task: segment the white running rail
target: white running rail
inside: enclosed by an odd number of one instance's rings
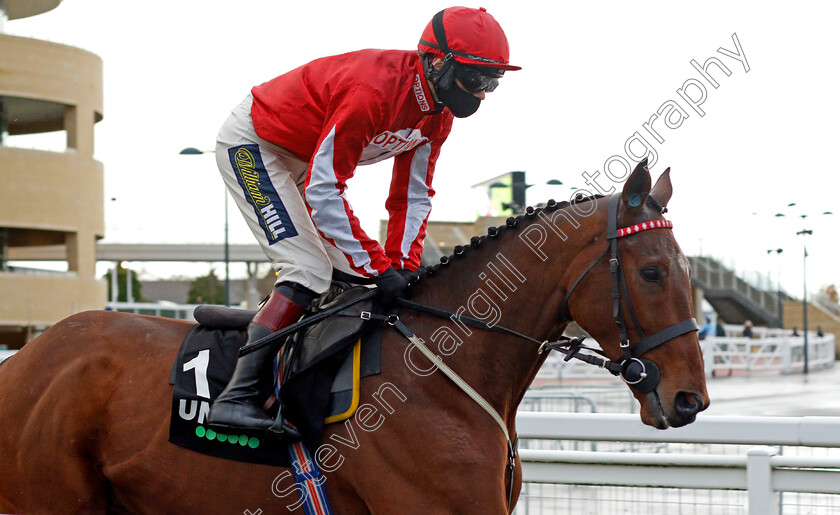
[[[779,456],[777,446],[840,447],[840,417],[764,417],[700,416],[694,424],[681,428],[658,431],[641,424],[638,415],[606,414],[520,412],[516,418],[519,439],[606,441],[626,442],[735,444],[751,446],[743,455],[600,452],[522,449],[520,453],[523,469],[523,481],[530,483],[695,489],[747,490],[750,515],[779,514],[781,492],[840,494],[840,457]]]

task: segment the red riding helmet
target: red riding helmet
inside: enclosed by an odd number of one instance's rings
[[[509,44],[504,32],[496,20],[483,8],[451,7],[438,12],[422,33],[418,48],[420,52],[445,58],[447,54],[452,54],[456,62],[467,65],[487,67],[503,70],[520,70],[521,67],[509,64]]]

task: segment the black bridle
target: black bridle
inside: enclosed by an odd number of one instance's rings
[[[695,319],[689,318],[648,336],[642,331],[630,298],[622,265],[618,243],[619,238],[650,229],[671,229],[673,224],[663,219],[645,222],[618,229],[618,206],[621,195],[609,196],[606,237],[608,246],[577,278],[565,296],[561,304],[561,313],[568,314],[568,303],[575,289],[597,263],[609,252],[613,307],[612,314],[619,331],[619,345],[623,352],[622,358],[615,362],[609,362],[619,367],[606,367],[613,373],[618,375],[630,386],[642,393],[651,392],[657,387],[660,379],[660,373],[656,363],[641,357],[651,350],[677,337],[698,329]],[[628,311],[640,340],[631,348],[622,306],[622,293],[625,298]],[[667,212],[654,198],[648,195],[646,201],[661,213]]]

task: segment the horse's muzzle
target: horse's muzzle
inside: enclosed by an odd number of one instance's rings
[[[696,393],[685,391],[680,391],[675,395],[674,402],[674,410],[676,415],[675,420],[669,420],[671,427],[679,427],[691,423],[695,420],[697,414],[708,407],[708,403],[705,403],[702,397]]]

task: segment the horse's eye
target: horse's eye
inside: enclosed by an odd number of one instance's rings
[[[644,280],[650,282],[661,282],[662,277],[659,271],[656,267],[646,267],[640,270],[641,275]]]

